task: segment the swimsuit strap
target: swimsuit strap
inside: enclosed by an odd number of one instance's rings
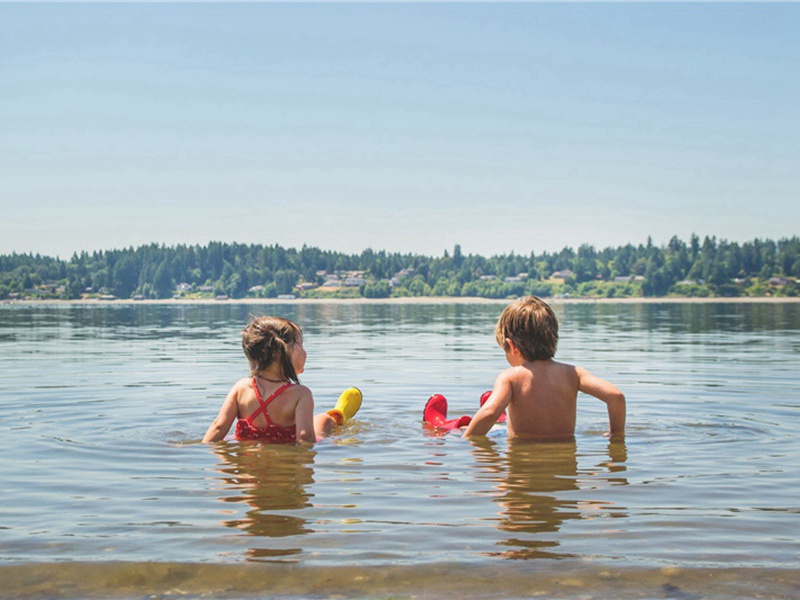
[[[265,400],[262,399],[255,377],[253,377],[251,381],[254,392],[259,403],[259,407],[247,418],[252,422],[259,413],[263,413],[267,422],[270,426],[274,425],[270,417],[267,412],[267,408],[271,402],[285,390],[293,385],[290,381],[281,386]]]

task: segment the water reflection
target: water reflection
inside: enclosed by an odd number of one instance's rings
[[[489,439],[472,440],[474,458],[478,466],[492,474],[498,482],[496,488],[499,493],[494,500],[501,508],[497,529],[508,534],[498,544],[510,548],[487,555],[513,559],[567,558],[579,555],[558,552],[560,535],[556,535],[568,520],[626,516],[626,510],[609,502],[589,498],[580,492],[604,480],[606,485],[625,485],[627,481],[622,474],[625,470],[626,450],[624,444],[615,443],[608,446],[608,454],[592,470],[579,469],[576,441],[548,442],[510,439],[505,457],[500,453],[496,443]],[[588,478],[592,480],[591,486],[584,485]]]
[[[222,521],[225,526],[242,530],[248,535],[260,538],[245,554],[252,559],[275,559],[300,554],[302,550],[299,538],[295,546],[276,539],[305,535],[311,533],[307,520],[299,516],[304,508],[312,506],[310,499],[313,495],[307,490],[314,482],[314,450],[300,446],[288,446],[240,443],[220,443],[215,450],[220,461],[221,480],[225,483],[226,493],[219,500],[228,503],[246,502],[249,507],[243,517]]]
[[[739,302],[666,303],[642,303],[620,304],[611,303],[555,305],[557,314],[567,328],[581,330],[596,328],[628,332],[655,331],[679,334],[738,333],[769,331],[796,330],[800,327],[800,305],[793,303]]]
[[[426,304],[246,304],[137,304],[121,303],[104,305],[53,304],[0,306],[0,329],[45,329],[68,328],[78,330],[113,331],[122,336],[140,337],[142,327],[163,337],[186,335],[188,329],[203,324],[210,330],[243,326],[250,314],[276,314],[299,322],[309,334],[335,335],[338,329],[385,332],[400,327],[409,331],[428,331],[431,327],[442,332],[474,331],[486,327],[489,334],[505,304],[440,304],[433,310]],[[658,331],[677,333],[796,331],[800,326],[800,303],[729,302],[679,303],[586,303],[564,304],[555,299],[553,305],[565,329],[582,330],[596,328],[627,332]]]

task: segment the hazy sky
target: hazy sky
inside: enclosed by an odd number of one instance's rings
[[[163,243],[245,242],[357,252],[368,248],[439,255],[459,242],[465,254],[530,253],[590,243],[598,248],[700,234],[736,241],[797,236],[800,212],[800,4],[517,4],[151,4],[0,4],[0,253],[35,252],[67,258],[74,252]]]

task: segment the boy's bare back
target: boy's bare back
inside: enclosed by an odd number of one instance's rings
[[[509,368],[498,376],[494,391],[508,398],[507,410],[509,415],[508,432],[510,436],[523,437],[546,438],[569,437],[574,434],[578,386],[578,378],[574,367],[549,360],[528,362],[523,365]]]
[[[485,435],[502,414],[504,410],[508,411],[508,436],[537,439],[553,439],[574,437],[577,395],[581,392],[594,396],[607,404],[610,434],[616,437],[624,436],[626,410],[625,397],[617,387],[582,368],[553,361],[558,337],[558,323],[552,309],[538,298],[530,297],[519,300],[505,309],[495,330],[497,342],[504,351],[510,368],[503,371],[497,378],[491,395],[474,416],[464,435],[469,436]]]
[[[615,386],[579,367],[551,360],[531,361],[505,370],[498,376],[492,394],[483,407],[485,414],[478,413],[473,420],[474,426],[467,429],[466,435],[480,435],[482,417],[491,422],[487,429],[491,427],[505,409],[508,413],[508,435],[514,437],[540,439],[570,438],[574,436],[577,408],[577,396],[579,391],[595,396],[609,405],[609,417],[612,433],[621,433],[624,429],[624,396]]]

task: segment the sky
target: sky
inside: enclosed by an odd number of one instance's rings
[[[530,254],[589,244],[599,248],[709,236],[735,242],[800,235],[800,3],[635,3],[362,3],[350,4],[205,3],[199,4],[0,4],[0,254],[32,253],[69,258],[71,254],[151,244],[204,244],[215,241],[303,247],[358,253],[367,248],[438,256],[459,244],[464,254]]]

